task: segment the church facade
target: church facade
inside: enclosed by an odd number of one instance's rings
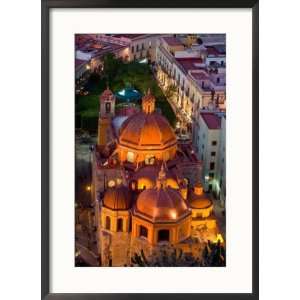
[[[97,245],[102,266],[130,266],[134,254],[143,251],[144,256],[151,256],[152,251],[161,245],[168,244],[185,252],[192,252],[201,246],[201,232],[208,231],[210,237],[218,236],[219,232],[212,201],[204,191],[201,182],[201,162],[197,158],[191,145],[179,142],[172,128],[165,117],[155,109],[155,97],[149,92],[143,97],[140,111],[133,111],[123,116],[115,112],[116,97],[108,87],[99,98],[100,104],[97,145],[92,153],[92,188],[95,213],[95,224],[97,232]]]

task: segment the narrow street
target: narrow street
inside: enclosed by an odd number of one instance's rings
[[[91,173],[90,146],[95,142],[92,138],[87,142],[83,142],[81,138],[77,137],[76,140],[76,164],[75,203],[75,223],[76,251],[81,260],[85,261],[88,265],[93,266],[98,265],[97,252],[96,236],[93,224],[94,213],[94,209],[91,205],[91,180],[92,182]]]

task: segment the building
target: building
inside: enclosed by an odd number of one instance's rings
[[[195,36],[177,38],[172,36],[159,38],[156,52],[157,78],[160,85],[167,94],[170,89],[174,91],[172,96],[169,100],[173,103],[182,117],[181,127],[187,127],[191,132],[192,128],[192,121],[198,118],[200,110],[206,109],[209,105],[213,105],[217,109],[226,111],[226,57],[225,46],[222,44],[209,45],[201,44],[192,44],[191,40],[195,41]],[[209,35],[207,38],[213,39]]]
[[[95,225],[97,229],[98,250],[102,266],[130,266],[133,255],[142,251],[145,256],[150,256],[154,248],[164,244],[171,244],[185,252],[194,252],[199,254],[199,249],[202,239],[195,238],[202,234],[200,228],[206,232],[206,239],[215,240],[219,233],[217,221],[214,214],[213,203],[204,191],[200,183],[201,175],[201,163],[197,158],[191,145],[178,142],[173,130],[166,119],[155,108],[155,99],[149,92],[142,98],[142,110],[121,118],[114,111],[115,98],[108,88],[99,98],[100,104],[98,136],[98,143],[92,153],[92,191],[94,196],[95,218]]]
[[[221,118],[221,126],[220,131],[219,148],[218,163],[216,176],[217,192],[219,195],[220,200],[222,205],[225,205],[226,195],[226,117],[224,114]]]
[[[220,187],[220,179],[225,177],[225,171],[226,170],[222,169],[222,177],[221,174],[220,162],[225,163],[225,129],[222,132],[221,136],[221,120],[223,119],[223,127],[225,128],[225,118],[224,115],[218,112],[206,111],[201,111],[199,121],[195,123],[195,127],[193,136],[196,152],[200,160],[203,161],[202,178],[202,182],[204,182],[204,187],[206,191],[214,191],[218,196]],[[220,147],[221,142],[222,146]]]

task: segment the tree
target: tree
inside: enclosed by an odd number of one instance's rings
[[[122,64],[122,62],[120,59],[116,58],[114,54],[112,53],[107,53],[103,58],[104,73],[106,77],[106,79],[110,82],[114,81],[113,80],[117,75],[119,69]]]
[[[179,248],[174,247],[173,245],[167,244],[157,246],[149,257],[146,257],[143,250],[140,251],[141,254],[135,253],[131,259],[132,264],[135,266],[148,267],[146,266],[155,267],[181,267],[186,266],[194,267],[192,266],[205,267],[214,266],[216,267],[221,266],[225,266],[225,249],[223,245],[219,241],[216,243],[212,243],[209,241],[204,246],[203,250],[199,250],[199,254],[200,255],[196,256],[190,253],[185,253]]]

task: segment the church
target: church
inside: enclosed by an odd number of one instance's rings
[[[108,87],[100,96],[97,144],[92,152],[92,189],[95,214],[95,226],[97,234],[97,245],[102,266],[131,266],[131,256],[143,250],[146,256],[150,256],[153,250],[159,246],[167,243],[186,252],[193,252],[201,244],[201,240],[216,237],[219,233],[212,200],[204,191],[201,182],[201,162],[197,158],[190,143],[180,141],[167,120],[155,107],[155,98],[149,90],[142,100],[141,109],[134,108],[123,111],[116,112],[116,97]]]

